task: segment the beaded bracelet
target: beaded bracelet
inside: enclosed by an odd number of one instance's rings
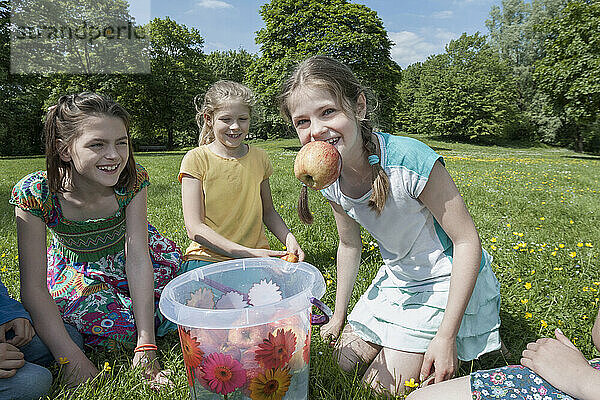
[[[134,352],[139,352],[154,351],[158,350],[158,349],[157,345],[153,344],[144,344],[137,346],[134,350]]]

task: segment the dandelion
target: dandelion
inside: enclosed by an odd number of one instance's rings
[[[506,227],[510,228],[512,226],[510,225],[512,224],[508,223],[507,222]]]
[[[587,243],[586,241],[585,246],[590,248],[593,247],[592,243],[588,242]]]
[[[529,299],[522,299],[520,300],[522,304],[527,304],[528,300]]]
[[[531,290],[532,284],[530,282],[526,282],[524,285],[525,289],[529,290],[530,288]]]
[[[289,388],[291,380],[291,376],[288,368],[278,369],[269,369],[264,374],[260,374],[251,380],[249,387],[252,399],[261,400],[281,400],[285,395]]]
[[[497,238],[495,237],[493,237],[489,240],[494,243],[497,242]]]
[[[70,361],[65,357],[59,357],[58,362],[60,365],[64,365],[69,363]]]
[[[573,251],[569,253],[569,255],[572,259],[573,258],[575,257],[577,253],[574,251]]]
[[[546,321],[545,320],[541,320],[541,324],[543,328],[546,328],[548,325]]]
[[[561,243],[557,246],[561,249],[565,247],[565,244]]]
[[[545,217],[540,217],[540,220],[543,221],[545,220]]]
[[[577,247],[579,247],[580,248],[584,246],[584,243],[580,242],[578,244],[577,242]]]
[[[587,315],[583,315],[582,318],[583,320],[587,320],[588,318],[588,316]]]
[[[411,378],[409,382],[409,380],[405,380],[404,386],[407,387],[412,388],[416,388],[418,385],[418,383],[416,383],[414,378]]]
[[[532,313],[528,312],[525,313],[525,318],[528,319],[532,318]]]
[[[491,245],[490,249],[491,247],[491,250],[495,250],[498,248],[494,245]]]
[[[556,256],[557,255],[557,251],[553,251],[551,254],[552,256]]]
[[[103,371],[107,371],[107,372],[111,370],[112,369],[108,361],[105,361],[103,368]]]
[[[574,224],[574,222],[572,219],[570,220],[569,221],[570,224]]]

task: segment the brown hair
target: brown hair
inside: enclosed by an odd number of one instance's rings
[[[207,115],[212,121],[214,114],[225,102],[233,100],[240,100],[252,113],[252,109],[255,103],[254,96],[251,90],[246,86],[237,82],[225,80],[220,80],[211,85],[204,96],[202,104],[199,103],[202,99],[200,95],[196,96],[194,100],[195,107],[197,112],[196,117],[196,121],[200,130],[199,145],[210,144],[215,138],[212,126],[206,123],[204,116]]]
[[[344,110],[347,115],[353,117],[360,128],[360,132],[366,156],[377,155],[377,147],[372,137],[372,126],[366,109],[365,118],[360,119],[358,116],[357,103],[361,94],[367,98],[370,92],[365,86],[361,85],[353,73],[347,66],[332,58],[324,56],[313,56],[300,63],[284,83],[279,96],[279,105],[282,116],[287,120],[291,121],[291,115],[287,101],[297,88],[308,86],[326,90]],[[389,179],[379,162],[372,165],[372,178],[371,183],[373,192],[369,200],[370,208],[380,214],[386,202],[390,187]],[[301,220],[309,225],[314,220],[308,208],[308,199],[307,188],[303,185],[298,203],[298,213]]]
[[[89,92],[84,92],[77,94],[67,95],[60,97],[57,104],[49,108],[44,125],[44,129],[46,156],[46,169],[49,188],[51,192],[62,192],[66,190],[71,172],[72,163],[63,161],[60,157],[61,151],[71,146],[74,140],[83,132],[87,118],[92,117],[112,117],[122,119],[127,132],[129,152],[128,161],[117,182],[116,187],[127,187],[135,182],[136,174],[136,167],[129,133],[130,117],[126,110],[107,96]]]

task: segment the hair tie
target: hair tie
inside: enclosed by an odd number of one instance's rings
[[[369,156],[368,157],[368,161],[370,165],[374,165],[380,163],[380,160],[378,156],[376,155],[371,155]]]

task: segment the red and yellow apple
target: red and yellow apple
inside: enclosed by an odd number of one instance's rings
[[[283,260],[292,263],[297,263],[299,260],[298,256],[296,254],[292,253],[288,253],[284,256],[280,258]]]
[[[342,161],[339,153],[334,146],[324,141],[314,141],[308,143],[302,147],[296,156],[294,166],[294,175],[307,186],[315,190],[320,190],[327,187],[336,181],[340,174]]]

